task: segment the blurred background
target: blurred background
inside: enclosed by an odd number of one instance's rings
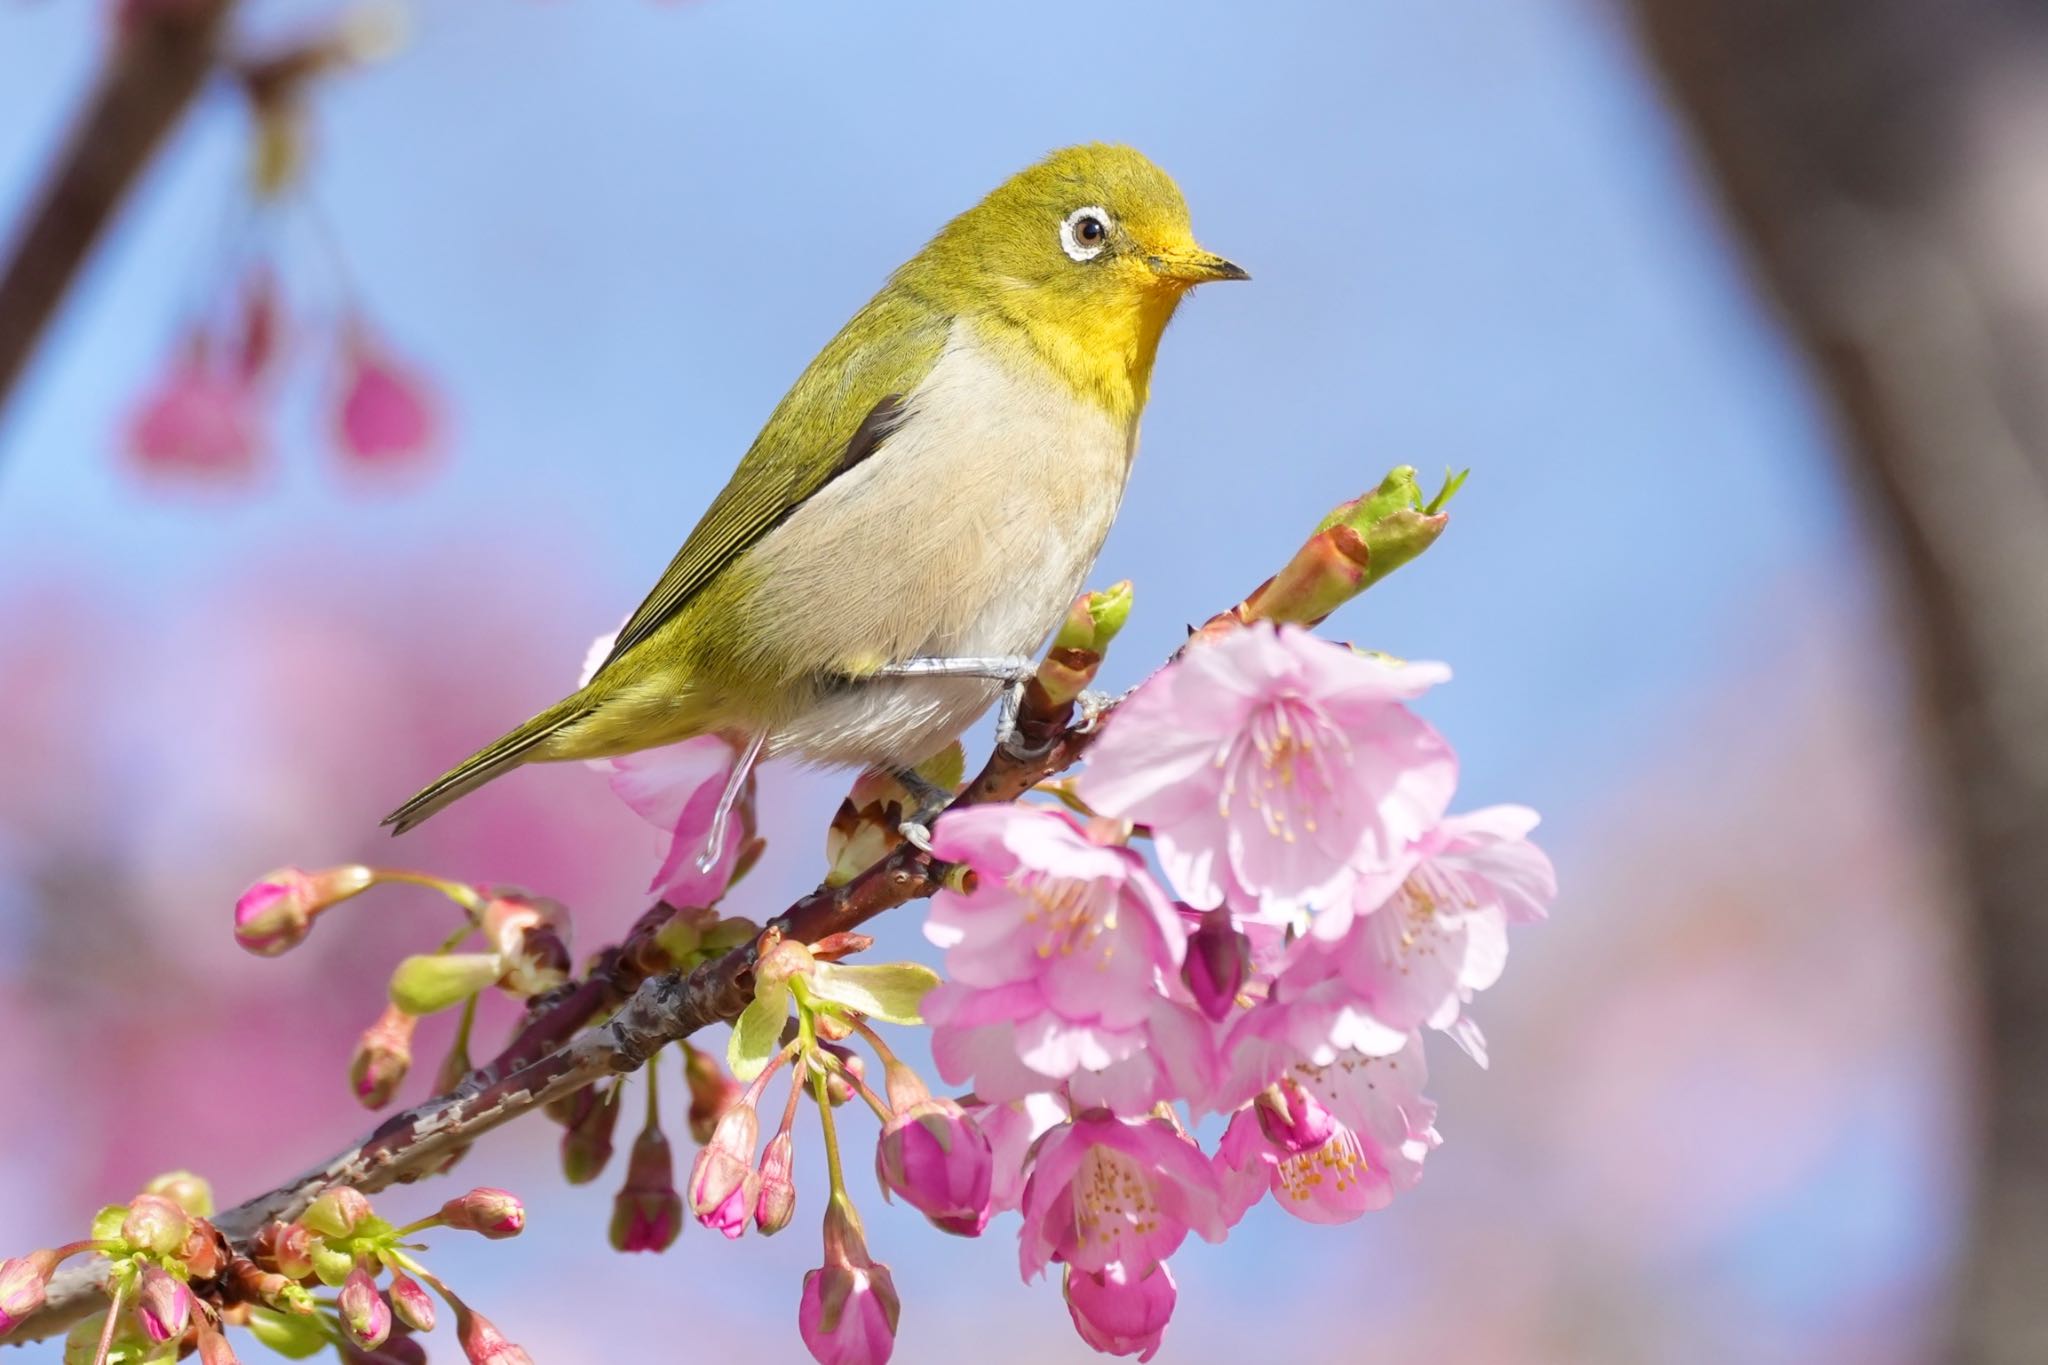
[[[1859,512],[1859,425],[1839,435],[1818,374],[1757,293],[1745,256],[1759,201],[1722,217],[1712,138],[1704,174],[1656,62],[1719,40],[1658,30],[1648,58],[1628,13],[1576,0],[1448,0],[1434,4],[1004,6],[645,0],[604,6],[421,3],[398,51],[305,88],[302,172],[271,200],[252,194],[250,102],[229,82],[206,85],[141,178],[0,410],[0,1124],[0,1251],[54,1243],[159,1170],[200,1169],[229,1203],[278,1182],[367,1126],[343,1073],[394,956],[439,939],[448,910],[427,893],[380,892],[334,916],[300,954],[258,961],[228,936],[234,897],[267,867],[382,859],[544,892],[573,906],[580,949],[612,940],[642,908],[659,841],[582,767],[525,770],[390,846],[375,821],[426,778],[558,694],[664,565],[779,395],[821,343],[943,220],[1048,148],[1083,139],[1130,141],[1179,177],[1204,243],[1250,266],[1256,282],[1195,299],[1164,343],[1134,483],[1095,580],[1136,579],[1138,607],[1107,674],[1122,687],[1283,561],[1322,512],[1400,463],[1474,470],[1437,550],[1335,619],[1331,631],[1457,670],[1426,708],[1464,756],[1463,806],[1513,799],[1538,805],[1565,890],[1553,923],[1518,936],[1507,979],[1480,1002],[1493,1069],[1433,1049],[1444,1140],[1419,1191],[1351,1226],[1314,1229],[1263,1205],[1225,1247],[1189,1246],[1166,1360],[1900,1362],[1946,1358],[1947,1310],[1964,1256],[1981,1075],[1968,878],[1949,842],[1941,740],[1925,744],[1883,512]],[[802,1360],[793,1315],[812,1225],[731,1246],[693,1226],[666,1257],[618,1257],[604,1245],[611,1187],[560,1184],[551,1124],[532,1120],[487,1138],[461,1174],[529,1197],[530,1235],[486,1248],[444,1238],[443,1273],[547,1365],[639,1359]],[[1084,1360],[1054,1285],[1019,1286],[1010,1223],[963,1244],[869,1198],[870,1236],[905,1299],[898,1359]],[[154,6],[42,2],[0,11],[0,224],[28,213],[117,30]],[[179,356],[266,274],[281,300],[252,441],[218,468],[135,426]],[[813,884],[843,779],[770,769],[762,793],[769,858],[727,905],[764,915]],[[334,20],[333,5],[246,0],[230,21],[235,50],[278,51]],[[394,386],[382,416],[338,416],[370,338]],[[921,951],[914,906],[882,922],[885,948]],[[423,1030],[416,1098],[447,1025]],[[439,1201],[426,1188],[384,1196],[398,1213]]]

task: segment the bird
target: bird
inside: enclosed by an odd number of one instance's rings
[[[401,834],[469,792],[527,762],[609,758],[710,733],[728,737],[739,751],[712,838],[756,761],[789,755],[818,766],[871,766],[904,775],[960,735],[1031,668],[1031,658],[1066,613],[1099,553],[1124,496],[1161,334],[1195,286],[1250,278],[1247,270],[1197,244],[1182,191],[1167,173],[1130,146],[1094,143],[1063,148],[1015,174],[947,224],[839,331],[800,375],[586,684],[429,783],[382,822]]]

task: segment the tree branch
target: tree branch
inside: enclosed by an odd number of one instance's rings
[[[74,279],[129,189],[202,85],[215,59],[219,34],[233,0],[180,0],[121,5],[121,32],[88,103],[18,235],[0,278],[0,411],[7,400]]]

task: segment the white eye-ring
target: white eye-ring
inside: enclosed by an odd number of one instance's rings
[[[1095,204],[1074,209],[1062,222],[1059,229],[1060,241],[1065,254],[1078,263],[1097,257],[1108,245],[1112,221],[1106,210]]]

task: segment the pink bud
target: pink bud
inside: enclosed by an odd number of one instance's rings
[[[203,335],[189,338],[167,373],[138,401],[128,420],[127,443],[130,454],[148,472],[240,480],[252,473],[263,445],[261,397],[242,377],[213,362]]]
[[[478,1187],[445,1203],[438,1214],[445,1225],[453,1229],[476,1232],[493,1241],[518,1235],[525,1227],[525,1210],[519,1198],[507,1191],[491,1187]]]
[[[371,341],[359,324],[351,326],[344,343],[342,388],[337,415],[337,441],[343,453],[366,465],[394,466],[407,463],[424,454],[433,439],[434,419],[424,381]]]
[[[307,937],[316,914],[367,889],[374,879],[370,869],[357,865],[346,865],[311,874],[296,868],[280,868],[256,882],[238,899],[235,910],[235,938],[246,951],[265,956],[276,956],[294,947]]]
[[[468,1361],[473,1365],[532,1365],[531,1358],[524,1349],[511,1342],[486,1318],[459,1302],[456,1306],[458,1339]]]
[[[901,1307],[887,1267],[869,1258],[857,1219],[839,1197],[829,1205],[825,1223],[825,1261],[823,1267],[805,1274],[799,1308],[799,1330],[807,1348],[820,1365],[883,1365],[891,1356]]]
[[[377,1288],[375,1280],[363,1262],[358,1261],[339,1290],[337,1303],[342,1323],[351,1341],[363,1350],[374,1350],[384,1343],[392,1329],[392,1311]]]
[[[44,1249],[23,1256],[0,1261],[0,1338],[4,1338],[19,1324],[40,1310],[43,1305],[49,1281],[60,1261],[55,1251]]]
[[[568,980],[572,962],[567,942],[568,909],[557,901],[502,889],[494,893],[478,917],[483,932],[503,960],[505,969],[500,985],[515,996],[530,997],[558,987]]]
[[[1324,1146],[1336,1131],[1336,1120],[1321,1103],[1291,1079],[1284,1079],[1260,1094],[1253,1106],[1263,1135],[1274,1145],[1290,1157],[1315,1151]]]
[[[793,1137],[787,1128],[774,1135],[763,1154],[758,1168],[759,1194],[755,1214],[756,1226],[764,1236],[773,1235],[788,1225],[795,1211],[796,1195],[793,1174]]]
[[[620,1252],[663,1252],[677,1240],[682,1228],[682,1199],[674,1184],[674,1164],[671,1146],[659,1127],[650,1122],[640,1133],[633,1146],[625,1182],[615,1198],[609,1233],[611,1245]]]
[[[380,1108],[388,1104],[407,1074],[411,1061],[411,1042],[418,1019],[395,1005],[388,1005],[380,1016],[361,1036],[350,1065],[351,1090],[364,1107]]]
[[[689,1189],[692,1210],[700,1222],[731,1239],[740,1238],[753,1215],[759,1192],[759,1179],[754,1170],[754,1157],[758,1136],[758,1114],[753,1104],[744,1100],[731,1106],[717,1124],[710,1141],[699,1150],[692,1171]]]
[[[324,1191],[312,1201],[298,1221],[306,1228],[325,1237],[346,1238],[353,1234],[359,1224],[374,1215],[368,1198],[351,1186],[335,1186]]]
[[[1084,1341],[1096,1351],[1116,1355],[1138,1355],[1140,1362],[1149,1361],[1159,1348],[1176,1302],[1176,1288],[1167,1263],[1161,1260],[1149,1274],[1129,1283],[1125,1278],[1122,1262],[1101,1273],[1065,1271],[1065,1296],[1074,1325]]]
[[[616,1085],[602,1086],[593,1084],[571,1096],[561,1148],[561,1161],[565,1179],[572,1184],[589,1183],[601,1173],[613,1153],[613,1135],[619,1111],[620,1091]]]
[[[191,1219],[179,1205],[164,1196],[143,1194],[131,1201],[121,1226],[121,1239],[133,1250],[150,1252],[160,1256],[175,1256],[184,1248],[193,1230]]]
[[[1199,1009],[1213,1021],[1220,1022],[1229,1016],[1252,971],[1251,948],[1248,937],[1235,927],[1227,908],[1219,907],[1207,912],[1188,940],[1181,974]]]
[[[186,1285],[153,1262],[144,1262],[137,1286],[136,1313],[144,1332],[152,1342],[159,1344],[181,1338],[191,1322],[192,1296]]]
[[[260,1266],[293,1280],[301,1280],[314,1273],[312,1253],[316,1235],[300,1223],[285,1223],[273,1222],[259,1229],[252,1243],[252,1259]]]
[[[876,1152],[877,1176],[886,1191],[893,1191],[924,1213],[935,1226],[958,1235],[978,1236],[990,1217],[994,1160],[989,1140],[958,1104],[947,1098],[928,1098],[898,1111],[883,1129]]]
[[[433,1299],[418,1281],[402,1272],[394,1270],[391,1277],[389,1299],[396,1318],[407,1327],[420,1332],[432,1331],[437,1316]]]
[[[690,1092],[688,1123],[693,1140],[701,1146],[709,1142],[719,1119],[744,1093],[744,1087],[730,1076],[711,1055],[684,1043],[685,1078]]]

